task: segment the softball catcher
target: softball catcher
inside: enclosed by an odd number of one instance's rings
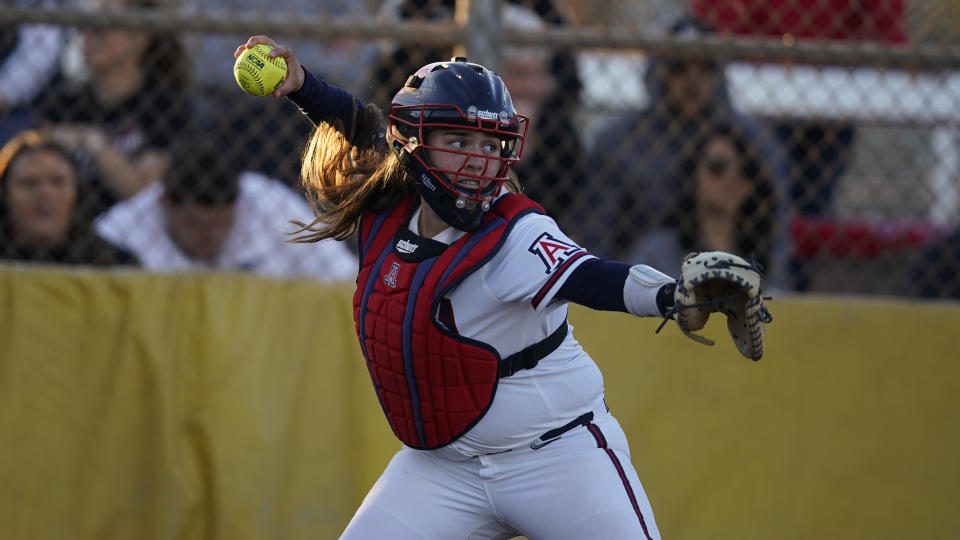
[[[523,534],[532,540],[603,538],[660,539],[651,506],[632,463],[625,433],[605,405],[602,373],[574,337],[566,316],[569,302],[641,316],[675,317],[689,333],[715,309],[736,317],[741,304],[714,282],[731,282],[747,292],[739,268],[711,278],[709,290],[700,291],[702,278],[684,275],[680,282],[650,267],[599,259],[568,237],[539,205],[522,195],[510,168],[520,159],[528,127],[498,75],[463,58],[426,65],[408,78],[385,113],[303,70],[293,52],[264,36],[254,36],[236,52],[265,42],[288,62],[288,78],[273,95],[290,97],[317,126],[304,157],[302,178],[318,212],[316,220],[303,226],[301,241],[357,236],[361,263],[354,300],[356,331],[376,395],[393,432],[403,444],[342,533],[343,539],[504,539]],[[763,334],[749,329],[750,355],[762,349]],[[759,275],[750,278],[749,286],[759,291]]]

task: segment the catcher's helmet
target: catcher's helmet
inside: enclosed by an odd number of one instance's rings
[[[458,229],[469,231],[477,228],[508,175],[509,169],[520,157],[528,123],[527,117],[517,114],[508,91],[499,75],[462,57],[457,57],[449,61],[428,64],[409,77],[393,99],[388,114],[387,138],[391,145],[400,155],[420,194],[441,219]],[[464,129],[494,136],[500,140],[499,156],[488,156],[426,145],[426,133],[433,128],[449,128]],[[442,169],[432,164],[427,151],[447,152],[463,157],[459,170]],[[474,174],[465,171],[468,161],[480,157],[487,163],[482,172]],[[457,184],[458,179],[479,179],[478,189],[467,189]]]

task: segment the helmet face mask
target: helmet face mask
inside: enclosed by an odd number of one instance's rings
[[[450,62],[431,64],[422,68],[410,78],[394,99],[388,114],[387,138],[395,150],[399,152],[421,195],[442,220],[459,229],[470,231],[479,226],[492,201],[508,179],[511,166],[520,159],[529,119],[516,113],[508,92],[500,77],[479,65],[458,60]],[[483,155],[449,146],[432,146],[428,144],[435,129],[447,133],[463,133],[466,138],[475,135],[490,141],[495,141],[499,148]]]
[[[472,119],[454,106],[427,104],[418,106],[395,107],[391,108],[389,119],[394,130],[392,135],[394,139],[403,143],[403,151],[407,152],[425,168],[429,174],[443,186],[458,193],[471,200],[484,200],[494,197],[502,184],[509,179],[508,173],[511,166],[519,160],[527,125],[526,117],[515,116],[503,124],[496,120],[490,121]],[[448,130],[456,132],[473,132],[490,136],[498,141],[499,149],[495,155],[481,154],[444,147],[429,145],[432,130]],[[475,172],[468,171],[468,162],[478,159],[484,163],[483,171]],[[444,153],[446,168],[436,159],[430,159],[430,154]],[[476,187],[464,187],[464,181],[474,180]]]

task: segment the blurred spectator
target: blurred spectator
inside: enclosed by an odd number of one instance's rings
[[[447,48],[416,44],[389,48],[382,53],[375,63],[371,81],[374,92],[368,100],[381,106],[388,106],[393,96],[392,89],[402,87],[408,75],[430,62],[447,60],[453,56],[454,51]],[[507,0],[501,4],[502,24],[516,28],[536,28],[544,25],[567,25],[567,20],[552,0]],[[387,0],[381,8],[380,17],[387,20],[440,21],[453,20],[456,4],[455,0]],[[581,86],[574,57],[568,53],[558,52],[550,57],[550,70],[558,82],[551,94],[551,99],[558,102],[578,103]],[[527,13],[521,15],[509,6],[524,8]],[[531,19],[530,12],[541,20]],[[512,95],[514,89],[509,87]],[[513,20],[518,17],[523,20]]]
[[[499,72],[511,93],[515,107],[521,113],[530,117],[530,129],[522,158],[513,169],[520,179],[525,194],[549,209],[554,219],[574,235],[578,234],[580,221],[575,203],[586,188],[586,151],[579,137],[580,131],[576,126],[581,86],[574,60],[566,53],[553,54],[545,48],[525,47],[507,47],[503,52]],[[543,16],[539,16],[531,10],[507,3],[501,10],[504,27],[522,29],[540,29],[546,27]]]
[[[907,42],[905,0],[689,0],[692,10],[720,33],[774,37],[791,42],[795,40],[846,40],[903,43]],[[791,171],[789,194],[793,211],[803,216],[823,216],[830,213],[837,183],[846,172],[852,156],[852,148],[856,138],[855,126],[847,121],[783,120],[773,126],[776,137],[784,149]],[[813,272],[812,262],[797,257],[791,263],[794,290],[808,290]]]
[[[422,66],[431,62],[448,60],[454,54],[451,49],[419,44],[400,44],[385,49],[374,62],[370,83],[373,91],[368,100],[382,107],[388,107],[394,95],[394,89],[402,87],[407,77]],[[389,0],[383,3],[379,16],[386,20],[433,21],[454,20],[455,0]]]
[[[21,130],[31,127],[33,122],[30,104],[38,92],[47,85],[55,73],[60,59],[63,46],[63,31],[59,26],[39,24],[25,24],[17,25],[7,24],[0,27],[0,145],[5,143]],[[60,1],[48,0],[16,0],[15,5],[22,8],[39,7],[49,8],[58,6]]]
[[[136,264],[135,256],[108,243],[95,234],[90,223],[89,214],[85,212],[85,197],[88,193],[80,183],[78,165],[68,151],[40,131],[24,131],[12,138],[0,151],[0,259],[10,260],[85,265]]]
[[[224,270],[229,271],[247,271],[274,277],[309,277],[331,280],[354,280],[358,267],[357,260],[344,243],[329,240],[314,244],[288,243],[288,233],[298,230],[287,220],[296,220],[307,223],[313,220],[313,213],[305,198],[281,182],[252,172],[243,172],[216,147],[197,137],[187,137],[176,147],[172,166],[162,181],[155,182],[130,199],[117,204],[94,222],[96,230],[103,236],[137,254],[146,269],[154,271]]]
[[[708,59],[651,58],[644,74],[649,103],[640,111],[621,115],[599,130],[593,144],[589,166],[597,187],[592,190],[593,206],[599,214],[587,240],[594,246],[598,255],[623,259],[635,240],[655,228],[665,225],[675,211],[679,191],[672,175],[692,143],[706,134],[717,123],[733,125],[750,140],[777,184],[785,183],[786,172],[778,153],[759,123],[735,110],[730,99],[723,65]],[[684,18],[670,27],[670,34],[681,38],[695,36],[710,32],[709,28],[696,19]],[[786,252],[787,244],[775,248]],[[778,185],[776,193],[780,196],[782,186]],[[780,215],[777,220],[785,220],[785,215]]]
[[[676,276],[680,275],[680,264],[684,255],[692,251],[720,250],[737,254],[748,259],[754,258],[765,267],[775,269],[765,274],[765,287],[779,288],[783,286],[782,264],[772,264],[772,258],[778,256],[774,248],[776,236],[786,234],[778,228],[776,187],[771,173],[758,154],[756,146],[738,129],[729,125],[718,125],[690,146],[690,150],[681,155],[678,168],[674,172],[674,184],[679,188],[679,200],[671,224],[654,230],[642,238],[626,261],[650,265]]]
[[[205,135],[216,143],[243,170],[267,174],[271,177],[280,180],[293,189],[299,190],[300,159],[305,145],[314,127],[291,101],[268,98],[254,100],[236,94],[242,92],[234,81],[236,88],[228,90],[201,89],[197,100],[193,102],[198,113],[197,121]]]
[[[574,206],[586,183],[586,152],[580,139],[576,123],[582,85],[574,57],[566,52],[553,52],[545,48],[508,46],[503,48],[497,71],[510,91],[513,102],[518,112],[530,118],[530,126],[521,161],[514,168],[526,195],[544,205],[559,223],[575,235],[580,220],[576,219]],[[407,75],[426,63],[450,59],[455,51],[422,46],[406,46],[390,50],[381,57],[373,76],[374,86],[382,93],[372,96],[377,104],[388,104],[394,95],[386,93],[388,89],[401,87]],[[525,30],[545,29],[550,25],[564,25],[567,21],[551,0],[528,1],[516,0],[501,4],[502,25],[506,28]],[[453,0],[404,0],[386,4],[383,17],[417,20],[444,20],[453,18],[455,4]]]
[[[152,181],[161,178],[169,164],[169,144],[188,123],[190,116],[188,103],[184,93],[188,85],[188,63],[184,62],[184,50],[177,36],[166,33],[153,33],[139,30],[89,28],[82,32],[83,57],[90,77],[78,86],[64,76],[53,84],[39,101],[40,111],[53,135],[60,143],[80,155],[83,179],[93,184],[99,193],[101,210],[114,202],[131,196]],[[93,0],[93,7],[98,9],[149,8],[157,7],[161,0]]]
[[[946,298],[960,300],[960,228],[949,235],[930,244],[922,253],[911,269],[911,280],[915,288],[916,295],[925,298]]]
[[[313,126],[289,100],[260,99],[251,101],[241,90],[233,77],[233,55],[237,44],[246,41],[250,34],[195,34],[184,37],[193,58],[192,82],[199,90],[196,103],[204,129],[219,140],[223,147],[246,170],[262,172],[298,189],[300,158]],[[315,35],[308,37],[284,39],[284,43],[297,51],[298,59],[314,73],[360,96],[365,96],[371,65],[378,49],[374,42],[355,39],[331,39]],[[198,14],[250,16],[263,14],[275,17],[288,15],[301,20],[312,18],[360,17],[372,15],[367,2],[340,0],[275,0],[268,3],[261,0],[184,0],[180,5],[185,12]]]

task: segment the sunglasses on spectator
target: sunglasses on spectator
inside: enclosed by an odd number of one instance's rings
[[[712,74],[716,72],[718,69],[716,62],[708,61],[702,61],[672,60],[666,62],[666,66],[669,73],[676,75],[679,75],[687,73],[691,67],[698,67],[700,72]]]
[[[732,161],[726,157],[720,156],[707,156],[703,162],[706,169],[711,175],[718,176],[725,174],[732,166]]]

